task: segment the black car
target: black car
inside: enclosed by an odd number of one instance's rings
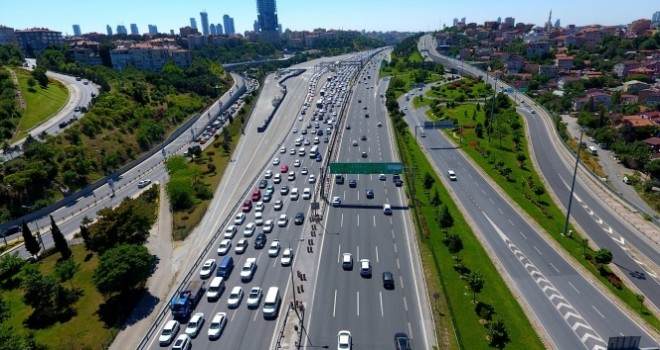
[[[388,271],[386,271],[382,273],[383,283],[384,288],[387,289],[394,289],[394,278],[392,273]]]
[[[366,195],[367,199],[373,199],[374,197],[374,191],[371,189],[367,189],[366,191]]]
[[[304,214],[301,212],[297,212],[295,215],[294,220],[294,224],[298,225],[302,225],[304,222]]]
[[[361,138],[362,141],[366,141],[367,139],[366,135],[362,135]]]
[[[261,249],[265,247],[267,239],[265,233],[262,232],[257,235],[255,241],[254,240],[254,245],[255,249]]]
[[[343,184],[344,182],[344,177],[342,175],[338,174],[335,177],[335,183],[339,185]]]
[[[263,179],[261,180],[260,181],[258,187],[261,189],[263,189],[267,187],[268,185],[268,181],[264,179]]]
[[[400,180],[395,180],[394,183],[396,187],[402,187],[403,182]]]
[[[351,179],[349,182],[349,187],[352,188],[356,188],[357,184],[357,181],[355,179]]]
[[[351,129],[350,124],[347,124],[346,127],[347,130],[350,130]]]
[[[408,337],[405,333],[396,333],[394,337],[395,345],[397,350],[411,350],[412,346]]]
[[[272,197],[272,195],[267,193],[262,196],[262,201],[265,203],[267,203],[271,201]]]
[[[400,174],[393,174],[392,178],[393,180],[394,181],[401,180]]]
[[[323,131],[322,129],[318,129],[317,134],[319,136],[323,136]]]

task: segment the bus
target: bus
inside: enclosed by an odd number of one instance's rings
[[[312,145],[310,152],[309,151],[310,158],[315,159],[318,151],[318,145],[314,145],[313,147]]]

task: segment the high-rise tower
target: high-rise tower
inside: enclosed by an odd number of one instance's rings
[[[265,41],[275,43],[279,43],[278,22],[276,4],[275,0],[256,0],[257,6],[257,18],[259,29],[259,36]]]
[[[75,36],[81,36],[81,29],[79,25],[78,24],[74,24],[73,27],[73,31]]]
[[[204,36],[209,35],[209,29],[208,14],[204,11],[202,12],[200,12],[201,22],[202,28],[202,32]]]

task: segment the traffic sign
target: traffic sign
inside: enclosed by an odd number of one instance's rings
[[[526,93],[526,88],[522,87],[520,88],[519,88],[518,92],[522,93]]]
[[[425,121],[423,127],[425,129],[438,129],[453,128],[454,124],[453,120],[442,120],[438,121]]]
[[[334,162],[330,164],[330,173],[333,174],[403,174],[403,164],[401,163],[340,163]]]

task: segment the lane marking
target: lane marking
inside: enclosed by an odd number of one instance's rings
[[[539,253],[537,254],[542,255],[541,251],[535,246],[531,246]]]
[[[569,285],[579,294],[580,294],[580,291],[570,282],[568,282]]]
[[[383,305],[382,292],[379,292],[380,306],[381,313],[381,317],[384,317],[384,310]]]
[[[550,266],[558,273],[560,272],[559,269],[558,269],[553,265],[555,264],[549,263]]]
[[[376,227],[377,226],[376,223],[376,217],[374,214],[373,219],[373,226]]]
[[[601,318],[605,319],[605,317],[593,304],[592,307]]]
[[[358,213],[357,218],[357,227],[359,227],[359,225],[360,219],[359,221],[360,217]]]
[[[341,246],[339,243],[338,248],[337,259],[337,263],[341,262],[340,261],[341,251]]]
[[[335,289],[334,294],[333,311],[333,318],[335,317],[336,313],[337,296],[337,289]]]
[[[375,246],[376,263],[377,262],[378,264],[379,260],[378,247],[379,246]]]
[[[359,289],[357,292],[357,316],[359,317],[360,302],[359,295]]]

